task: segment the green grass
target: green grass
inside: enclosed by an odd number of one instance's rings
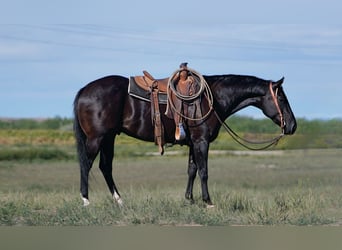
[[[199,181],[197,177],[194,192],[195,204],[191,205],[184,198],[185,187],[187,178],[186,170],[187,158],[183,156],[177,156],[119,158],[115,161],[113,173],[125,206],[120,207],[112,201],[102,176],[96,165],[92,170],[90,182],[90,197],[91,205],[83,208],[79,194],[79,178],[78,165],[74,160],[58,161],[0,161],[0,225],[138,225],[142,224],[165,225],[335,225],[342,224],[342,198],[340,194],[342,185],[342,171],[341,149],[326,149],[324,150],[305,150],[279,151],[254,155],[240,155],[229,152],[225,155],[209,155],[209,187],[215,207],[208,209],[202,202]]]

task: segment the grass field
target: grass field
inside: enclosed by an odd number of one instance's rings
[[[342,182],[342,149],[310,149],[304,150],[267,151],[256,154],[246,151],[229,151],[217,155],[213,150],[209,157],[209,186],[215,207],[209,209],[201,202],[199,182],[197,178],[194,193],[196,201],[192,206],[184,200],[184,195],[187,178],[186,170],[187,158],[183,155],[119,157],[114,163],[114,176],[125,205],[121,207],[113,203],[97,165],[92,169],[90,184],[90,206],[82,207],[79,191],[79,174],[77,162],[72,158],[68,160],[0,160],[0,225],[130,225],[143,224],[166,225],[281,225],[285,224],[296,225],[342,225],[342,198],[341,194]],[[176,147],[172,149],[184,151],[185,147]]]

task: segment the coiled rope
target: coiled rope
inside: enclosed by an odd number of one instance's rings
[[[167,88],[168,104],[170,104],[170,106],[173,112],[175,112],[183,118],[188,120],[197,121],[203,120],[207,118],[213,109],[213,96],[211,90],[209,86],[202,75],[193,69],[189,68],[186,69],[189,71],[190,75],[194,77],[196,83],[200,86],[199,90],[195,93],[191,95],[184,95],[180,93],[179,92],[176,88],[175,85],[175,79],[177,76],[182,70],[182,69],[177,70],[173,73],[169,79]],[[186,116],[181,112],[177,110],[173,102],[170,93],[173,93],[179,100],[188,102],[195,101],[198,97],[199,99],[203,93],[204,97],[208,100],[209,109],[208,112],[198,118],[194,118]]]

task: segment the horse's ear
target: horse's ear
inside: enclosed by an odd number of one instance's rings
[[[274,86],[279,87],[283,84],[284,80],[284,77],[281,78],[281,79],[274,83]]]

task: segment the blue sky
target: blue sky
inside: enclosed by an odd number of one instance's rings
[[[189,62],[189,66],[204,74],[240,74],[253,75],[266,79],[277,80],[284,76],[285,80],[284,88],[296,116],[310,119],[321,118],[342,118],[341,84],[342,54],[342,20],[340,16],[342,2],[338,0],[317,1],[313,0],[286,0],[235,1],[215,0],[202,2],[193,0],[153,1],[71,1],[13,0],[2,4],[0,11],[0,117],[72,117],[72,104],[76,92],[88,82],[107,75],[116,74],[126,76],[139,75],[144,68],[157,77],[167,77],[184,61]],[[254,109],[246,109],[239,114],[262,118],[261,111]]]

